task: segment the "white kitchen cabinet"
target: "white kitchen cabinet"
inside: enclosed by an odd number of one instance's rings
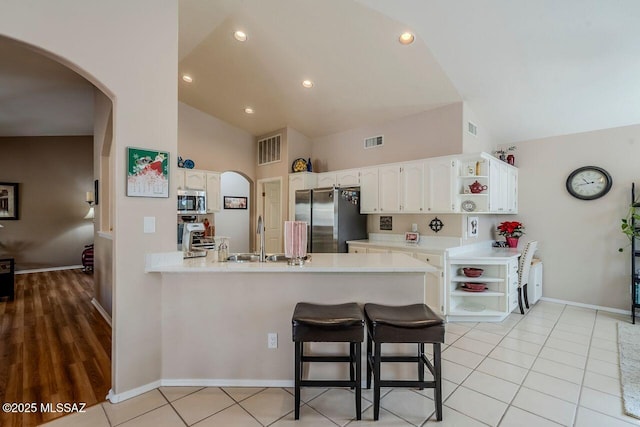
[[[366,253],[366,247],[362,246],[352,245],[354,244],[349,244],[348,247],[348,253]]]
[[[333,187],[336,185],[336,173],[334,172],[325,172],[317,174],[317,184],[316,188]]]
[[[463,213],[488,213],[511,214],[517,213],[518,169],[484,152],[477,155],[460,157],[457,181],[455,190],[458,200],[457,204]],[[480,193],[472,193],[469,187],[476,182],[481,186],[487,186]]]
[[[424,209],[424,161],[406,163],[401,166],[401,197],[402,199],[400,208],[402,213],[423,213]]]
[[[426,211],[436,213],[450,213],[459,211],[459,205],[456,201],[456,192],[453,185],[456,181],[459,161],[457,159],[449,157],[439,158],[429,159],[424,162],[424,202]]]
[[[507,198],[507,212],[514,214],[518,212],[518,169],[514,167],[509,166],[507,169],[507,174],[506,178],[507,182],[506,188]]]
[[[534,304],[541,298],[542,294],[543,263],[538,261],[532,264],[530,271],[529,279],[527,287],[527,294],[528,300],[530,307]]]
[[[218,172],[206,172],[205,176],[206,182],[207,204],[207,213],[217,212],[221,210],[221,174]]]
[[[379,213],[379,199],[378,170],[377,166],[372,168],[365,168],[360,170],[360,213]]]
[[[298,190],[302,190],[316,188],[317,178],[317,174],[310,172],[299,172],[297,173],[293,173],[289,175],[289,198],[288,217],[290,221],[295,221],[295,192]]]
[[[360,172],[357,168],[352,170],[345,170],[336,172],[336,176],[335,181],[337,186],[339,187],[358,186],[360,183]]]
[[[388,213],[395,213],[400,212],[401,178],[401,167],[398,165],[391,165],[378,168],[378,183],[379,211],[381,214]]]
[[[447,265],[448,280],[446,286],[446,292],[448,296],[447,307],[447,318],[451,321],[503,321],[514,308],[514,294],[517,307],[517,255],[509,256],[478,257],[470,256],[451,256]],[[484,270],[480,277],[472,278],[465,276],[461,270],[465,267],[480,268]],[[485,285],[486,289],[478,292],[465,290],[464,282],[480,283]]]
[[[435,253],[415,252],[412,255],[416,258],[433,266],[438,268],[438,270],[427,274],[427,281],[425,285],[425,304],[441,315],[445,315],[445,299],[446,295],[444,285],[443,256]]]
[[[495,159],[489,160],[489,183],[490,187],[489,202],[489,211],[499,213],[504,213],[507,209],[507,200],[505,192],[506,188],[506,180],[504,177],[506,176],[507,164],[501,160]]]
[[[176,168],[173,172],[172,174],[176,184],[176,189],[179,190],[184,190],[185,188],[185,176],[184,169],[180,168]]]
[[[191,169],[185,169],[185,188],[192,190],[206,190],[206,171]]]
[[[399,247],[396,245],[386,245],[383,243],[376,243],[360,244],[356,243],[349,243],[348,248],[349,253],[403,253],[436,267],[438,270],[427,274],[425,285],[425,303],[437,313],[444,316],[446,313],[445,271],[443,267],[445,262],[445,251],[428,252],[415,248]]]

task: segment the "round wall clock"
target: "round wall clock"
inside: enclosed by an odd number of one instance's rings
[[[612,183],[612,179],[609,173],[605,170],[599,167],[593,166],[584,166],[573,171],[568,177],[566,183],[567,191],[573,196],[582,200],[593,200],[602,197],[611,189]]]

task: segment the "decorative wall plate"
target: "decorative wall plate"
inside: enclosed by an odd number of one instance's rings
[[[444,224],[439,218],[435,217],[429,224],[430,229],[436,233],[440,231],[444,226]]]
[[[307,162],[308,161],[303,158],[297,158],[292,164],[292,171],[295,172],[307,171]]]
[[[470,200],[466,200],[462,202],[461,207],[464,211],[468,212],[472,212],[476,210],[476,205],[474,201]]]

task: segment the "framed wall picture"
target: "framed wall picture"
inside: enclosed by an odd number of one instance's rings
[[[247,197],[237,196],[224,196],[224,201],[223,205],[224,209],[247,209]]]
[[[140,197],[144,197],[169,198],[169,152],[127,147],[127,196]]]
[[[477,216],[469,216],[467,219],[467,234],[469,238],[473,238],[478,237],[478,233],[479,219]]]
[[[4,183],[0,182],[0,220],[19,220],[19,200],[18,183]]]

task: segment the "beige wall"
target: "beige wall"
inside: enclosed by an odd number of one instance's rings
[[[93,155],[94,161],[93,178],[99,180],[98,196],[97,197],[98,203],[95,207],[94,232],[95,251],[94,274],[94,299],[109,316],[113,316],[113,272],[114,268],[113,261],[113,249],[111,229],[111,223],[113,216],[113,203],[109,202],[113,199],[113,178],[110,167],[113,163],[112,155],[113,133],[113,105],[110,99],[103,93],[96,89],[94,107],[94,134],[93,139],[94,149]]]
[[[462,153],[469,153],[486,152],[492,154],[496,147],[496,143],[489,130],[466,102],[463,102],[463,119],[461,125],[461,129],[463,142]],[[468,132],[468,122],[471,122],[477,126],[477,135],[473,135]]]
[[[178,106],[178,151],[180,156],[194,160],[196,168],[221,172],[230,171],[240,172],[252,181],[256,180],[256,151],[254,137],[249,133],[239,129],[217,118],[185,104],[179,101]]]
[[[80,265],[82,252],[86,244],[93,243],[93,221],[84,219],[89,207],[85,200],[85,192],[93,190],[93,148],[91,136],[65,136],[59,137],[0,137],[0,182],[19,182],[19,221],[1,221],[4,228],[0,229],[0,257],[7,255],[15,258],[17,270],[25,270]]]
[[[314,172],[323,172],[433,157],[462,153],[462,138],[461,127],[463,111],[462,103],[457,103],[393,121],[354,129],[320,138],[313,139],[312,156]],[[384,134],[384,144],[381,148],[363,149],[365,138]]]
[[[368,232],[372,233],[389,234],[403,234],[412,230],[412,224],[417,224],[419,233],[421,237],[455,237],[462,238],[463,245],[476,243],[482,241],[494,239],[492,230],[495,226],[496,222],[494,215],[475,215],[478,219],[478,236],[474,238],[467,237],[467,219],[468,215],[456,214],[397,214],[392,216],[392,231],[380,230],[380,219],[381,215],[368,215]],[[440,231],[434,232],[429,226],[430,222],[437,217],[442,221],[444,225]]]
[[[539,254],[544,263],[543,297],[629,310],[630,298],[630,255],[627,249],[623,254],[616,251],[629,243],[619,230],[621,218],[626,214],[630,199],[631,182],[640,183],[638,160],[640,156],[640,126],[631,126],[548,138],[518,143],[515,153],[516,165],[519,169],[519,214],[517,218],[525,224],[527,233],[524,239],[539,240]],[[613,177],[613,187],[607,195],[594,201],[584,201],[576,199],[569,195],[565,187],[566,178],[574,169],[587,165],[603,166]]]
[[[155,383],[161,377],[160,285],[158,277],[144,273],[144,259],[147,252],[170,251],[175,247],[175,203],[173,190],[169,198],[132,198],[125,195],[126,163],[126,146],[132,146],[168,151],[173,161],[177,153],[177,5],[177,0],[139,0],[132,2],[121,0],[106,2],[99,0],[61,0],[54,2],[25,2],[21,0],[5,0],[0,18],[0,33],[36,46],[84,76],[106,94],[114,102],[113,121],[114,160],[113,165],[114,193],[113,244],[114,282],[113,367],[112,392],[120,394]],[[143,217],[155,217],[156,233],[143,233]]]

